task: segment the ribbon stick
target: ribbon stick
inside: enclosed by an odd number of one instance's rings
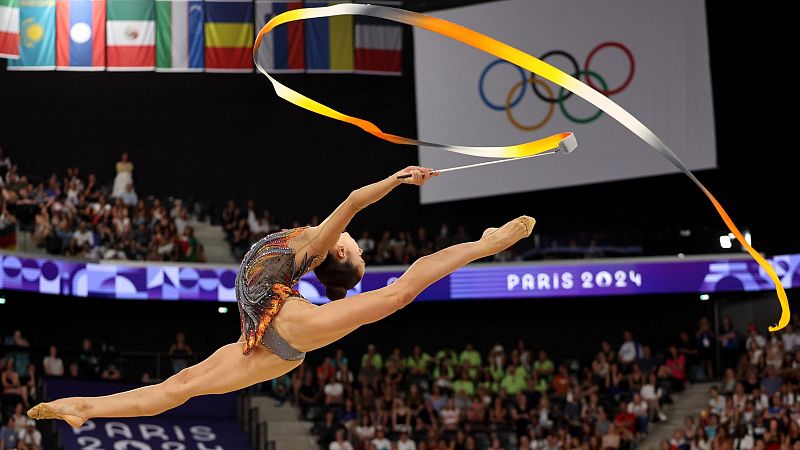
[[[441,19],[400,9],[382,6],[361,4],[339,4],[332,6],[291,10],[274,17],[258,32],[253,49],[253,57],[256,66],[270,81],[278,96],[298,106],[325,116],[355,125],[383,140],[398,144],[426,146],[476,156],[502,158],[512,158],[533,155],[556,149],[562,141],[575,138],[571,133],[561,133],[539,140],[517,145],[502,147],[471,147],[425,142],[386,133],[369,121],[341,113],[292,90],[271,77],[258,62],[256,55],[264,36],[277,26],[292,21],[343,15],[364,15],[406,24],[425,29],[461,42],[530,71],[574,93],[612,117],[655,150],[691,179],[711,202],[725,224],[749,254],[763,269],[775,285],[781,308],[781,315],[777,324],[769,327],[769,331],[776,331],[785,327],[791,319],[787,296],[780,280],[772,265],[749,244],[722,206],[713,195],[694,175],[662,140],[641,122],[616,103],[586,84],[553,66],[509,45],[457,24]]]

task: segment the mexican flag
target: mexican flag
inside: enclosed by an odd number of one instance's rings
[[[155,6],[153,0],[107,0],[107,71],[138,71],[153,70],[155,65]]]
[[[20,55],[19,46],[19,34],[20,12],[18,0],[0,0],[0,57],[5,58],[17,59]]]

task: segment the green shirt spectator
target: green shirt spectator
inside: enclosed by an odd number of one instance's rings
[[[372,365],[376,370],[380,371],[384,366],[383,359],[381,355],[376,351],[376,347],[371,343],[368,347],[367,352],[362,357],[361,364],[363,368],[367,359],[371,358]]]
[[[459,358],[459,363],[463,364],[468,361],[473,367],[479,367],[481,364],[481,358],[480,354],[476,351],[471,343],[467,343],[465,350],[462,351]]]
[[[538,358],[533,364],[533,370],[538,374],[540,378],[546,378],[549,380],[552,376],[555,369],[553,362],[547,357],[547,353],[544,351],[540,351]]]
[[[453,391],[456,393],[463,391],[466,395],[470,397],[474,395],[475,389],[474,383],[470,380],[466,378],[463,378],[458,380],[453,383]]]
[[[518,393],[523,391],[526,387],[527,383],[524,378],[520,378],[515,375],[516,369],[509,368],[505,375],[500,383],[500,387],[504,389],[510,395],[515,395]]]
[[[446,359],[452,366],[456,366],[459,362],[458,355],[451,349],[444,349],[437,352],[435,357],[437,364]]]
[[[486,369],[489,373],[492,379],[496,382],[501,381],[505,374],[504,370],[501,366],[492,364]]]

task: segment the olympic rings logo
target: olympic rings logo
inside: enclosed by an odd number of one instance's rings
[[[509,120],[514,127],[523,131],[533,131],[541,128],[547,124],[553,115],[557,104],[563,116],[575,124],[587,124],[597,120],[603,113],[602,109],[587,117],[578,117],[570,113],[565,106],[565,101],[574,94],[561,87],[556,98],[552,87],[532,72],[528,78],[523,69],[504,60],[498,59],[487,65],[483,70],[479,79],[478,93],[484,104],[492,110],[505,111]],[[538,58],[543,61],[550,57],[559,56],[567,59],[572,67],[571,75],[576,78],[583,77],[587,84],[601,93],[609,97],[625,90],[633,80],[635,71],[635,60],[631,51],[624,45],[618,42],[609,41],[600,44],[593,48],[587,56],[582,68],[571,54],[562,50],[550,50]],[[591,70],[590,65],[597,53],[606,48],[615,48],[621,50],[626,56],[629,62],[629,69],[625,80],[617,87],[609,88],[604,78],[596,72]],[[484,85],[487,75],[492,69],[501,64],[506,64],[510,65],[518,70],[520,78],[509,90],[503,104],[494,103],[488,99],[485,93]],[[524,98],[529,85],[533,94],[548,105],[548,109],[543,119],[533,124],[523,124],[514,117],[512,111]]]

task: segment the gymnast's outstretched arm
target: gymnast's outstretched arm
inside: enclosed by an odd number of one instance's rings
[[[410,166],[385,179],[358,189],[354,191],[322,222],[317,226],[308,228],[302,236],[301,248],[308,246],[313,254],[324,254],[335,246],[340,236],[356,213],[381,199],[400,184],[409,184],[422,185],[432,176],[438,175],[430,169],[417,166]],[[298,257],[302,257],[306,252],[297,251]],[[412,175],[408,178],[397,179],[402,175]]]

